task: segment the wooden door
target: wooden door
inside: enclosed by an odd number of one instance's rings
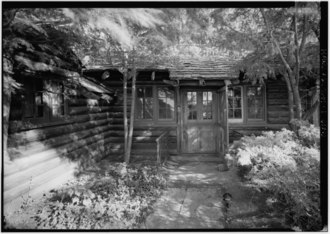
[[[194,153],[213,154],[218,152],[218,148],[217,113],[217,93],[213,90],[199,90],[195,91],[182,91],[182,105],[183,109],[182,118],[182,153]]]

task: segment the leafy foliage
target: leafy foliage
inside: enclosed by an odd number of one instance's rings
[[[37,229],[126,229],[137,228],[144,220],[151,210],[151,206],[160,195],[165,185],[165,180],[163,176],[157,172],[157,168],[150,166],[128,166],[124,163],[119,163],[108,166],[107,170],[98,171],[90,177],[85,175],[61,188],[60,189],[52,190],[50,194],[44,195],[43,202],[38,204],[37,209],[34,209],[33,218]]]
[[[269,195],[273,201],[273,208],[285,215],[287,223],[293,227],[298,227],[302,230],[318,230],[322,229],[320,210],[320,149],[318,143],[320,138],[319,131],[312,125],[308,127],[303,125],[299,130],[299,136],[294,132],[286,129],[276,132],[265,132],[260,136],[246,136],[233,144],[227,157],[233,160],[238,168],[239,175],[248,183],[258,190],[263,191]]]

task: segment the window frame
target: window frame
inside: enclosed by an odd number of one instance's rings
[[[33,103],[28,103],[27,98],[24,102],[23,100],[24,106],[22,106],[22,120],[25,121],[32,121],[30,122],[39,121],[47,121],[48,119],[48,114],[46,110],[47,108],[47,96],[44,89],[45,85],[45,81],[41,79],[35,78],[29,80],[25,80],[23,84],[23,88],[25,89],[24,93],[24,97],[28,97],[26,96],[31,95],[33,96]],[[43,115],[41,116],[37,116],[36,114],[38,105],[35,100],[36,98],[36,93],[41,93],[42,95],[43,105]],[[26,113],[25,109],[29,104],[33,110],[33,116],[31,117],[26,115]],[[37,82],[41,82],[42,84],[42,90],[40,91],[37,90]],[[32,83],[32,85],[33,86],[28,86],[27,82]],[[28,89],[31,88],[32,87],[32,89]]]
[[[176,112],[177,107],[176,98],[176,93],[174,89],[173,90],[174,109],[173,118],[171,119],[160,119],[159,116],[159,106],[158,93],[158,89],[162,87],[171,88],[171,86],[163,85],[136,85],[136,89],[138,89],[140,87],[152,87],[152,97],[154,101],[153,104],[153,117],[150,119],[139,119],[136,117],[136,113],[134,116],[134,121],[138,122],[136,123],[146,124],[150,124],[150,123],[154,124],[171,123],[175,123],[176,119],[176,115],[177,111]],[[137,93],[136,91],[135,101],[135,105],[136,105],[137,97]]]
[[[229,87],[240,87],[241,89],[242,97],[241,101],[242,109],[242,118],[240,119],[234,119],[229,117],[229,114],[228,117],[228,123],[233,124],[238,124],[236,125],[243,124],[258,124],[265,123],[267,118],[267,113],[266,86],[264,85],[234,85]],[[263,110],[263,117],[260,119],[254,119],[248,118],[248,104],[247,91],[249,87],[259,87],[261,86],[262,88]],[[229,103],[228,105],[228,114],[229,112]],[[227,98],[227,103],[228,101],[228,96]]]
[[[241,107],[242,117],[240,118],[230,118],[229,115],[229,110],[228,95],[227,95],[228,111],[228,122],[231,123],[243,123],[245,118],[244,103],[244,88],[245,87],[241,86],[230,86],[234,88],[235,87],[237,88],[238,87],[241,89]]]
[[[47,80],[39,78],[36,78],[30,80],[27,82],[33,82],[33,89],[28,89],[24,92],[34,93],[32,94],[35,95],[35,93],[41,92],[42,93],[43,105],[43,116],[41,117],[36,116],[34,112],[34,117],[26,117],[24,107],[22,109],[22,121],[26,122],[30,122],[34,124],[42,123],[40,124],[48,123],[52,123],[57,121],[64,120],[68,115],[68,101],[66,95],[65,96],[66,91],[66,87],[63,80]],[[63,86],[63,93],[60,95],[63,95],[63,115],[59,116],[57,116],[53,115],[53,96],[59,94],[53,94],[51,91],[53,90],[48,90],[48,87],[50,87],[55,84],[55,83]],[[36,85],[37,79],[39,79],[42,83],[42,91],[37,91],[36,89]],[[35,111],[38,105],[34,101],[33,106],[34,111]]]

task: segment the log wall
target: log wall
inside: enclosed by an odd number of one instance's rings
[[[18,207],[22,204],[23,199],[29,195],[36,198],[53,188],[66,182],[82,169],[103,158],[113,156],[115,161],[117,155],[118,147],[117,143],[112,141],[114,136],[116,136],[116,128],[121,125],[122,113],[119,106],[114,103],[97,102],[99,100],[87,98],[77,93],[68,98],[66,116],[62,119],[54,121],[31,122],[27,121],[17,120],[10,122],[8,140],[8,151],[12,162],[4,164],[4,191],[3,195],[4,199],[5,211],[9,211]],[[16,106],[11,106],[12,110],[15,110]]]

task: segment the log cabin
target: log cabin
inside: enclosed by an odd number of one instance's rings
[[[3,199],[6,210],[16,206],[29,195],[36,197],[73,177],[75,173],[102,159],[123,161],[124,149],[124,118],[123,75],[120,68],[112,65],[102,65],[84,68],[76,55],[69,49],[45,40],[31,40],[31,38],[46,36],[21,23],[13,26],[17,41],[16,50],[14,54],[15,66],[13,78],[23,86],[11,97],[7,150],[11,161],[3,163],[4,187]],[[267,81],[263,84],[255,84],[244,82],[234,68],[236,61],[228,56],[215,59],[182,61],[174,67],[168,66],[137,67],[136,96],[134,122],[132,153],[131,161],[148,160],[160,162],[170,155],[175,158],[202,161],[206,160],[224,164],[224,156],[230,142],[244,135],[257,134],[265,130],[277,130],[288,126],[289,116],[287,91],[285,82],[280,79]],[[131,89],[131,81],[128,81],[128,113],[132,104]]]

